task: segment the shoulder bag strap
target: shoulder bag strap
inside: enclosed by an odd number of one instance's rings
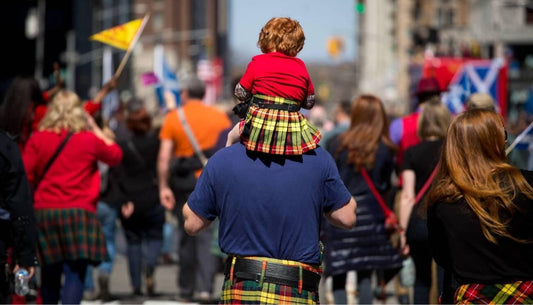
[[[373,194],[376,199],[377,200],[385,215],[385,217],[388,217],[392,212],[387,206],[384,201],[380,194],[375,187],[374,183],[373,183],[364,167],[359,165],[359,169],[362,175]]]
[[[438,168],[438,164],[437,164],[423,186],[416,196],[415,199],[415,204],[417,204],[425,193],[431,184],[436,174]]]
[[[178,118],[179,118],[188,138],[192,145],[195,152],[195,153],[201,162],[204,168],[207,163],[207,159],[205,155],[202,151],[188,123],[187,122],[182,106],[178,106],[177,109]]]
[[[64,147],[70,138],[72,136],[73,132],[69,132],[65,138],[62,141],[51,158],[49,160],[45,166],[39,178],[36,186],[35,188],[36,190],[39,184],[45,176],[48,170],[56,159],[61,151],[62,151]]]
[[[144,159],[140,153],[135,146],[132,140],[130,138],[127,142],[127,145],[130,150],[134,155],[135,157],[143,167],[147,164],[146,163]]]

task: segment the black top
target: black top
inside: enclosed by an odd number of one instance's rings
[[[498,244],[494,244],[488,241],[482,233],[479,221],[464,199],[460,199],[456,202],[451,203],[437,202],[428,213],[428,221],[429,237],[434,256],[437,263],[446,269],[452,271],[459,284],[476,283],[503,283],[521,280],[533,280],[533,243],[525,244],[515,242],[506,238],[497,237]],[[533,241],[533,201],[520,194],[514,201],[521,210],[514,215],[509,225],[510,231],[513,236]],[[521,171],[529,184],[533,186],[533,172]]]
[[[127,140],[117,142],[123,152],[123,158],[119,167],[115,169],[114,173],[120,172],[118,182],[120,189],[124,195],[124,202],[131,201],[134,203],[136,212],[141,212],[159,205],[159,193],[157,184],[156,169],[157,158],[159,147],[158,130],[153,130],[144,135],[135,135]]]
[[[366,195],[371,194],[370,189],[363,177],[359,172],[354,170],[353,164],[348,164],[347,161],[348,151],[344,150],[340,152],[337,152],[340,145],[340,135],[331,140],[328,150],[335,160],[340,176],[347,188],[353,196]],[[376,151],[375,162],[373,168],[369,170],[367,169],[368,174],[378,191],[382,194],[389,189],[391,176],[394,165],[393,159],[394,155],[393,151],[382,142],[380,142]]]
[[[16,262],[20,265],[26,267],[35,265],[36,257],[36,244],[37,236],[32,197],[18,146],[4,133],[0,131],[0,207],[3,211],[0,221],[0,258],[5,258],[5,253],[7,245],[14,245]]]
[[[410,147],[405,151],[401,167],[401,171],[406,170],[413,170],[416,176],[415,183],[415,193],[418,193],[425,183],[438,163],[441,151],[443,139],[432,141],[424,141],[414,146]]]

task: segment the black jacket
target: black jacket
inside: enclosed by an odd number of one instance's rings
[[[32,266],[35,264],[37,235],[35,218],[34,214],[32,197],[27,179],[20,152],[16,143],[9,138],[5,133],[0,132],[0,207],[2,216],[0,220],[0,260],[4,260],[8,246],[12,246],[15,251],[15,262],[24,267]]]

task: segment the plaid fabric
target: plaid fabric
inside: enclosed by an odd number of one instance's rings
[[[107,259],[107,252],[104,237],[102,233],[101,224],[94,213],[81,209],[71,208],[73,209],[39,209],[35,210],[36,219],[38,228],[38,253],[41,264],[49,264],[69,260],[85,259],[89,260],[92,264],[96,264]]]
[[[294,112],[283,110],[259,108],[254,102],[260,101],[264,103],[281,104],[288,104],[299,105],[299,103],[282,98],[262,95],[254,95],[252,99],[250,107],[243,125],[241,125],[241,137],[243,142],[248,150],[279,155],[300,155],[310,150],[315,149],[321,138],[321,133],[316,127],[309,123],[305,117],[298,111]]]
[[[502,284],[482,285],[484,284],[468,284],[458,287],[455,294],[455,303],[458,304],[533,304],[533,281],[517,281],[512,283]]]
[[[260,287],[258,282],[246,280],[244,281],[225,279],[223,286],[222,295],[219,304],[319,304],[319,297],[318,292],[310,292],[302,289],[302,294],[298,293],[298,288],[282,285],[278,285],[264,282]]]
[[[299,288],[285,285],[280,285],[266,282],[260,283],[256,281],[248,280],[241,280],[237,278],[232,278],[227,274],[223,285],[221,299],[219,304],[319,304],[319,296],[318,291],[312,291],[302,290],[300,294]],[[253,259],[291,266],[302,266],[303,269],[309,270],[321,274],[322,270],[320,266],[315,266],[288,260],[282,260],[270,258],[258,257],[244,257],[247,259]]]

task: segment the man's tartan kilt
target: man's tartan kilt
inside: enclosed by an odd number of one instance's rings
[[[273,109],[261,108],[253,101],[258,101],[271,104],[288,104],[299,105],[298,102],[292,101],[279,97],[275,97],[260,95],[254,95],[249,109],[244,122],[240,127],[242,141],[245,145],[247,150],[278,155],[300,155],[308,151],[315,149],[321,138],[321,134],[317,127],[313,126],[299,111],[292,111]]]
[[[250,280],[238,280],[240,281],[226,279],[223,284],[222,294],[219,304],[319,304],[319,296],[318,292],[312,292],[304,290],[300,293],[299,293],[297,288],[289,286],[263,282],[260,287],[258,282]]]
[[[77,208],[70,208],[66,209],[36,209],[35,212],[38,229],[38,253],[41,264],[50,264],[70,260],[86,259],[92,264],[98,264],[108,258],[105,241],[102,231],[101,224],[96,217],[95,213]]]
[[[221,298],[219,304],[319,304],[319,291],[310,291],[303,289],[301,291],[296,287],[271,283],[265,281],[261,283],[253,280],[243,280],[231,275],[234,271],[232,266],[230,274],[225,274],[225,279],[223,285]],[[250,256],[244,258],[249,259],[270,262],[283,265],[299,267],[322,275],[322,270],[321,266],[311,265],[289,260],[284,260],[271,258]]]
[[[455,297],[455,303],[458,304],[533,304],[533,281],[515,281],[517,282],[502,284],[468,284],[462,285],[456,290]]]

